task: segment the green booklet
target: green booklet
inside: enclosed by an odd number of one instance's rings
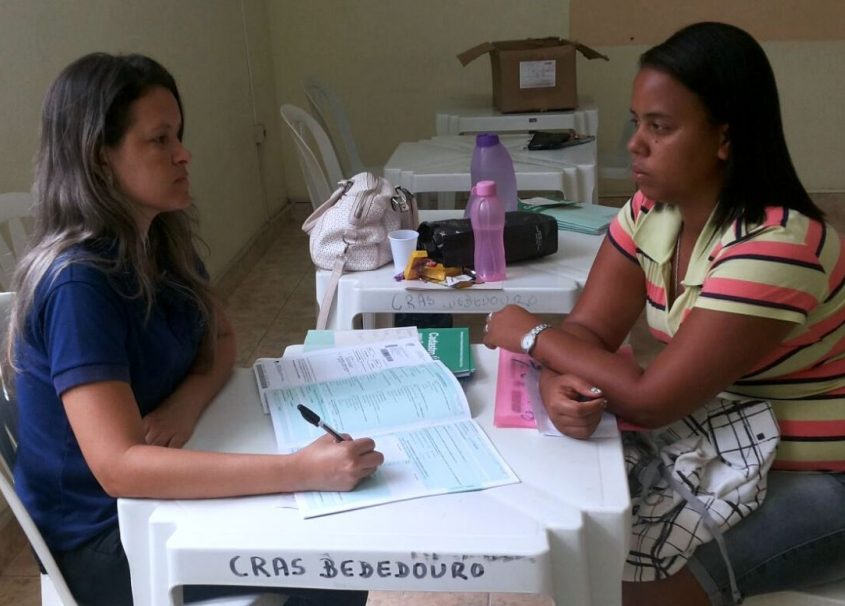
[[[421,343],[432,357],[441,361],[458,377],[465,377],[470,375],[475,371],[471,353],[469,331],[469,327],[456,327],[452,328],[418,328]]]
[[[608,226],[612,220],[619,212],[619,208],[604,206],[597,204],[587,204],[573,203],[565,201],[553,204],[531,204],[520,200],[517,210],[540,213],[551,216],[557,221],[558,229],[578,232],[593,235],[600,235],[607,231]],[[531,200],[539,200],[537,197]]]

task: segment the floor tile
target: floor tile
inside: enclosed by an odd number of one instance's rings
[[[366,606],[488,606],[488,594],[484,593],[415,592],[371,592]]]
[[[0,579],[0,605],[5,606],[40,606],[41,602],[40,595],[40,577],[10,577],[3,575]]]
[[[27,542],[24,547],[20,549],[16,555],[5,569],[2,576],[17,577],[40,577],[40,570],[34,555]]]
[[[550,597],[541,595],[527,594],[501,593],[499,594],[490,594],[490,601],[489,606],[554,606],[554,602]]]
[[[0,530],[0,574],[5,574],[7,569],[13,564],[20,553],[24,550],[28,550],[28,542],[24,533],[14,517],[10,517]]]

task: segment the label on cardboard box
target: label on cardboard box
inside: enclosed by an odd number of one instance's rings
[[[539,61],[523,61],[519,63],[519,89],[546,88],[552,88],[556,86],[556,60],[541,60]]]

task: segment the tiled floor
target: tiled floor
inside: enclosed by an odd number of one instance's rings
[[[296,205],[267,250],[247,272],[228,298],[227,307],[239,340],[238,365],[247,366],[257,357],[280,355],[285,345],[302,342],[308,328],[313,327],[316,317],[313,269],[308,253],[307,236],[298,228],[311,209],[305,205]],[[23,533],[9,513],[6,517],[0,516],[0,606],[37,606],[40,602],[40,595],[38,571]],[[372,592],[368,605],[373,606],[454,606],[550,606],[552,601],[545,597],[507,594],[401,593]],[[845,197],[840,194],[823,194],[816,197],[835,224],[842,228],[845,224],[845,217],[841,211]],[[632,343],[640,361],[645,362],[655,355],[656,351],[641,322],[632,334]],[[482,316],[456,316],[455,325],[470,325],[472,342],[479,342]],[[766,602],[754,601],[759,606]]]

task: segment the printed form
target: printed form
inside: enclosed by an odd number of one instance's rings
[[[272,421],[280,452],[294,452],[323,434],[322,430],[304,421],[295,406],[305,404],[336,430],[354,437],[369,436],[375,439],[377,449],[385,455],[385,462],[374,475],[349,492],[304,492],[296,494],[297,505],[305,518],[389,502],[438,494],[476,490],[514,483],[519,481],[478,424],[471,419],[468,403],[458,380],[441,362],[433,360],[416,337],[388,342],[299,352],[279,359],[263,359],[255,363],[264,367],[265,388],[256,372]]]

